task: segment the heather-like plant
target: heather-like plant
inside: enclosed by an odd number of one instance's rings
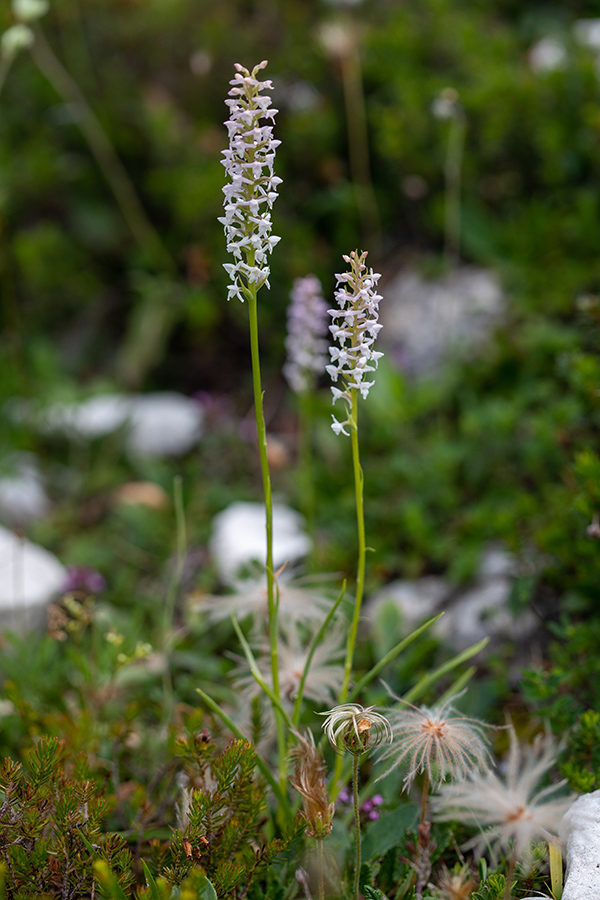
[[[34,897],[50,894],[68,899],[94,891],[94,861],[103,861],[111,872],[113,879],[122,891],[133,883],[132,859],[123,836],[102,833],[102,825],[111,804],[90,778],[87,764],[82,755],[68,766],[65,757],[65,742],[52,737],[42,737],[29,757],[27,769],[7,757],[0,772],[0,860],[4,863],[9,896]]]

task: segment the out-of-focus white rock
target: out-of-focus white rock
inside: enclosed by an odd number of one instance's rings
[[[27,453],[14,460],[11,473],[0,478],[0,519],[14,527],[24,527],[46,516],[50,509],[50,502],[43,485],[41,475],[35,461],[34,457]]]
[[[0,526],[0,630],[25,634],[33,629],[43,628],[46,620],[46,606],[64,585],[68,571],[52,553]]]
[[[600,52],[600,18],[582,18],[575,21],[573,25],[573,33],[576,40],[581,44]]]
[[[590,900],[600,897],[600,789],[577,798],[563,818],[559,830],[559,837],[566,846],[567,876],[561,900]]]
[[[234,583],[241,567],[257,561],[264,566],[266,554],[266,515],[264,504],[236,501],[213,518],[210,550],[223,583],[228,584]],[[303,529],[303,518],[298,512],[283,504],[273,504],[273,554],[275,570],[287,562],[294,563],[303,558],[311,550],[312,542]]]
[[[201,405],[193,399],[176,392],[158,392],[146,394],[126,395],[111,394],[95,396],[80,403],[63,403],[54,405],[41,412],[33,412],[24,404],[13,406],[17,417],[50,432],[62,431],[78,439],[92,439],[105,436],[121,428],[126,429],[126,445],[129,453],[136,456],[156,456],[179,457],[190,451],[201,438],[204,415]]]
[[[529,55],[529,62],[530,66],[533,71],[542,73],[555,71],[564,68],[567,60],[567,52],[563,43],[556,38],[548,36],[539,40],[530,48]]]
[[[130,420],[130,429],[128,437],[128,446],[131,453],[137,455],[168,456],[179,457],[190,451],[200,439],[202,434],[203,412],[199,402],[174,392],[164,392],[143,395],[139,395],[135,398]]]
[[[413,375],[431,374],[437,371],[450,353],[459,349],[472,349],[482,345],[502,316],[505,306],[504,298],[499,282],[492,272],[476,267],[460,267],[435,280],[429,280],[416,271],[402,271],[382,285],[381,292],[385,297],[385,303],[381,305],[380,320],[383,325],[379,340],[401,367]]]
[[[525,638],[537,629],[537,620],[528,610],[514,617],[509,605],[516,569],[515,561],[511,554],[498,547],[490,547],[483,553],[476,579],[468,587],[457,589],[441,577],[426,577],[421,579],[396,581],[387,586],[366,605],[365,613],[376,625],[386,605],[392,604],[399,612],[404,634],[408,634],[428,618],[443,610],[444,614],[432,627],[433,633],[456,651],[461,651],[486,637],[492,639]]]

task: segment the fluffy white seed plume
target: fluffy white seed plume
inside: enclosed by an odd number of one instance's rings
[[[525,747],[520,745],[512,726],[510,732],[510,746],[505,779],[500,778],[493,770],[485,773],[472,772],[469,777],[457,783],[445,785],[438,796],[432,799],[432,807],[438,821],[457,821],[480,828],[480,833],[467,844],[482,854],[488,846],[495,855],[499,849],[510,850],[519,858],[527,857],[533,841],[553,840],[563,815],[573,802],[573,796],[557,796],[565,781],[536,790],[540,780],[556,762],[557,748],[548,736],[538,736],[533,745]]]
[[[358,391],[364,399],[375,381],[368,381],[369,373],[374,372],[383,353],[374,350],[373,345],[382,326],[378,323],[379,301],[383,298],[374,291],[380,276],[365,266],[366,252],[352,251],[349,256],[342,257],[350,266],[350,271],[336,275],[338,288],[334,294],[339,308],[328,310],[334,322],[329,329],[338,346],[334,345],[329,348],[331,363],[325,368],[334,382],[341,381],[341,389],[332,385],[333,401],[341,400],[345,403],[348,415],[346,421],[340,422],[333,416],[332,428],[335,433],[349,435],[344,426],[353,427],[352,410],[353,392]]]
[[[218,220],[224,225],[228,251],[234,256],[234,263],[223,264],[232,282],[228,287],[228,298],[237,297],[243,302],[249,291],[249,285],[256,285],[256,289],[268,283],[269,269],[267,262],[268,255],[281,238],[271,234],[272,225],[270,211],[277,196],[277,188],[281,181],[273,172],[275,151],[280,141],[273,139],[272,123],[278,110],[270,107],[272,99],[261,92],[272,89],[271,81],[260,81],[256,75],[268,64],[264,60],[250,71],[238,64],[226,104],[230,110],[230,117],[225,123],[229,133],[229,148],[223,151],[223,164],[230,181],[223,189],[225,215]],[[261,124],[261,120],[267,120],[267,124]]]
[[[328,312],[320,280],[315,275],[310,275],[296,279],[293,286],[287,318],[288,333],[286,339],[287,359],[283,372],[292,390],[299,394],[304,393],[314,388],[317,378],[325,371],[328,344],[324,336],[327,330]]]
[[[487,769],[492,762],[484,729],[486,724],[478,720],[462,715],[453,708],[450,700],[436,708],[417,707],[407,703],[405,707],[387,710],[394,738],[393,744],[382,754],[381,759],[392,763],[382,778],[398,766],[406,768],[407,772],[404,779],[404,788],[408,789],[418,773],[425,773],[431,785],[440,784],[447,778],[454,780],[465,777],[473,769]]]

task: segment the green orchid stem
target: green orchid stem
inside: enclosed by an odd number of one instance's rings
[[[340,706],[345,702],[348,694],[351,675],[364,589],[366,549],[363,495],[363,486],[364,482],[362,469],[360,464],[358,434],[358,389],[352,389],[352,414],[350,420],[355,491],[358,539],[358,558],[356,591],[353,617],[348,638],[345,664],[344,679],[338,702]],[[332,787],[332,795],[334,800],[339,790],[339,782],[342,771],[342,759],[338,756],[335,764]]]
[[[353,799],[355,819],[356,857],[356,864],[354,884],[354,899],[358,900],[359,896],[359,889],[361,862],[361,844],[360,813],[358,787],[359,764],[360,754],[355,753],[353,763]]]
[[[358,544],[358,558],[356,591],[354,611],[347,647],[343,685],[340,694],[339,701],[340,705],[344,703],[348,693],[353,664],[353,660],[364,590],[366,549],[363,496],[363,472],[360,464],[358,434],[358,390],[353,388],[351,392],[352,396],[352,410],[351,433],[353,467],[354,473]]]
[[[267,451],[267,443],[263,404],[263,393],[261,384],[258,330],[257,287],[252,282],[248,287],[247,295],[248,301],[253,384],[259,453],[265,501],[266,519],[266,563],[269,633],[270,654],[273,692],[276,698],[280,699],[278,652],[278,605],[276,601],[273,556],[273,520],[272,497]],[[279,760],[279,772],[280,782],[283,788],[286,781],[286,770],[285,761],[287,746],[283,719],[276,705],[274,704]],[[252,267],[255,261],[249,256],[248,262]]]

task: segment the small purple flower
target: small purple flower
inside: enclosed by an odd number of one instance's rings
[[[286,338],[287,360],[283,372],[291,388],[297,393],[304,393],[314,388],[317,378],[325,371],[328,344],[325,338],[328,309],[324,297],[321,283],[315,275],[309,275],[303,278],[297,278],[294,283],[287,317],[288,333]]]
[[[366,252],[353,251],[343,259],[350,264],[350,271],[336,275],[338,288],[334,296],[340,309],[329,309],[333,322],[329,329],[339,346],[332,345],[329,349],[332,363],[325,368],[334,382],[341,381],[341,388],[332,386],[333,401],[342,400],[346,405],[347,419],[341,423],[333,416],[332,428],[335,433],[349,435],[344,426],[356,428],[352,413],[353,395],[358,391],[364,399],[375,382],[366,380],[367,373],[374,372],[383,354],[372,349],[382,325],[378,323],[379,301],[383,298],[374,290],[380,276],[365,266]]]
[[[264,60],[251,71],[236,63],[236,72],[226,104],[230,110],[230,118],[225,122],[229,135],[229,148],[223,151],[223,164],[231,182],[223,187],[225,216],[218,219],[224,225],[228,252],[233,254],[234,262],[223,265],[231,280],[228,290],[228,298],[237,297],[243,302],[251,289],[249,285],[256,285],[256,290],[264,284],[269,288],[267,257],[280,238],[272,235],[270,211],[278,194],[276,189],[282,180],[273,174],[275,150],[281,141],[273,139],[272,124],[261,124],[261,120],[266,119],[272,122],[278,110],[270,109],[271,97],[260,95],[263,90],[273,88],[270,81],[261,82],[256,76],[268,63]]]
[[[67,593],[79,591],[88,594],[97,594],[102,592],[106,587],[106,579],[97,571],[88,566],[79,566],[71,565],[67,567],[67,575],[63,587],[62,592]]]

